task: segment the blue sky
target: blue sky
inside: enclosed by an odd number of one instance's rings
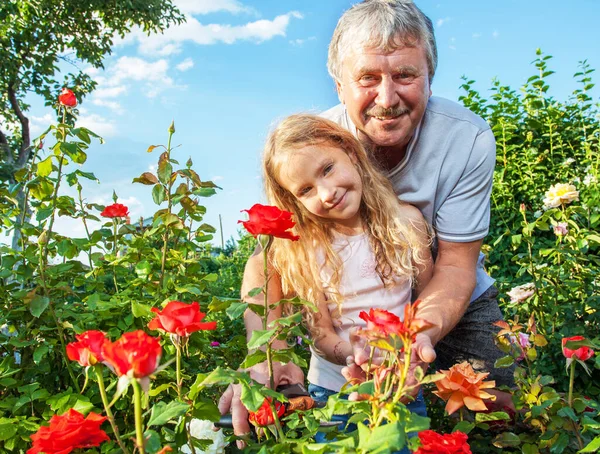
[[[184,163],[190,156],[202,180],[211,179],[223,189],[216,195],[203,201],[207,209],[206,221],[218,228],[218,215],[222,216],[224,236],[237,238],[237,220],[244,216],[239,211],[263,200],[259,154],[271,124],[289,114],[301,111],[320,112],[338,103],[334,85],[326,70],[327,47],[339,15],[355,2],[346,0],[175,0],[188,17],[187,24],[168,30],[165,35],[148,37],[137,31],[115,44],[112,55],[105,60],[105,71],[91,71],[99,84],[98,90],[82,103],[80,122],[105,138],[105,145],[92,145],[83,170],[94,172],[102,184],[87,183],[84,188],[88,202],[110,203],[113,189],[130,208],[133,218],[151,216],[157,208],[151,200],[150,187],[131,183],[132,178],[155,167],[159,152],[146,153],[148,145],[166,143],[168,126],[173,119],[176,126],[174,157]],[[476,88],[485,96],[494,77],[516,89],[536,72],[531,65],[537,48],[554,57],[549,64],[556,73],[549,79],[552,95],[564,101],[576,87],[573,77],[579,60],[587,59],[593,68],[600,69],[600,39],[597,34],[597,19],[600,15],[600,0],[504,0],[495,2],[483,0],[416,0],[417,5],[434,21],[439,52],[438,69],[432,86],[433,94],[456,100],[460,93],[461,74],[476,80]],[[51,113],[38,101],[32,99],[31,119],[34,133],[40,133],[52,120]],[[65,219],[58,221],[58,229],[73,236],[83,236],[83,226]]]

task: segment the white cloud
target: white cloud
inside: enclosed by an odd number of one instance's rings
[[[85,127],[89,129],[95,133],[103,137],[107,137],[115,135],[117,131],[115,122],[107,119],[99,115],[95,114],[88,115],[81,115],[77,120],[76,125],[81,127]]]
[[[46,113],[43,117],[31,116],[29,117],[30,123],[30,132],[32,137],[36,137],[49,127],[51,124],[56,123],[56,117],[49,113]]]
[[[315,36],[311,36],[311,37],[304,39],[296,39],[288,41],[294,46],[298,46],[299,47],[303,46],[305,42],[316,40],[316,38]]]
[[[210,181],[215,182],[220,181],[224,179],[224,177],[222,176],[216,175],[218,176],[213,176],[210,180]]]
[[[481,37],[482,36],[481,33],[473,33],[472,36],[473,39],[477,39]]]
[[[450,21],[451,21],[452,18],[450,17],[445,17],[447,18],[442,18],[437,20],[436,22],[436,26],[439,27],[441,27],[446,23]]]
[[[113,98],[118,96],[126,91],[126,87],[123,85],[119,85],[121,86],[117,86],[107,87],[101,86],[95,90],[94,89],[93,95],[98,98],[102,98],[104,99],[109,98]]]
[[[493,39],[494,38],[498,38],[499,36],[499,32],[496,30],[494,30],[492,34]]]
[[[218,43],[232,44],[237,41],[244,40],[259,43],[269,40],[277,36],[286,36],[287,28],[292,18],[303,19],[302,13],[295,11],[275,17],[272,21],[263,19],[247,23],[243,25],[215,24],[203,24],[191,16],[187,16],[187,22],[167,29],[163,34],[155,34],[148,36],[138,29],[132,32],[130,36],[135,37],[139,45],[139,50],[142,54],[158,56],[170,55],[180,51],[181,45],[185,42],[192,42],[198,45],[210,45]],[[122,44],[128,41],[121,41]]]
[[[235,14],[242,13],[250,13],[254,14],[255,10],[242,4],[235,0],[221,0],[217,1],[211,0],[175,0],[174,3],[182,12],[189,14],[207,14],[215,12],[223,11]]]
[[[124,113],[124,110],[120,103],[119,103],[115,101],[111,101],[98,98],[95,98],[91,101],[94,105],[102,107],[106,107],[118,114],[121,115]]]
[[[186,71],[194,66],[194,62],[191,58],[187,58],[180,63],[176,65],[176,69],[183,72]]]

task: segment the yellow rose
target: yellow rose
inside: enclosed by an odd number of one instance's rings
[[[543,203],[545,208],[553,208],[561,206],[563,204],[571,203],[572,201],[579,200],[579,191],[577,191],[575,186],[571,184],[563,184],[559,183],[552,186],[546,191]]]

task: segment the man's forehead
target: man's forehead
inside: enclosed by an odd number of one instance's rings
[[[392,65],[400,68],[411,67],[415,68],[427,63],[425,50],[422,46],[402,45],[392,49],[369,46],[364,46],[351,49],[342,61],[343,68],[353,71],[368,69],[375,69],[373,59],[375,57],[397,57]]]

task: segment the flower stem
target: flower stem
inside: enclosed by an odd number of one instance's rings
[[[118,226],[116,218],[113,218],[113,231],[114,235],[113,244],[113,250],[114,260],[118,259],[117,258],[117,228]],[[118,293],[118,287],[116,275],[116,265],[113,265],[113,278],[115,289],[115,294]]]
[[[114,419],[114,416],[110,407],[106,391],[102,373],[102,367],[98,364],[93,366],[96,375],[101,396],[105,411],[110,424],[112,428],[118,444],[124,454],[129,454],[129,451],[126,447],[121,439],[118,428]]]
[[[568,400],[568,405],[571,409],[572,407],[573,393],[575,374],[575,369],[576,361],[572,360],[570,367],[570,379],[569,383]]]
[[[177,391],[178,397],[181,401],[181,390],[182,386],[181,371],[181,349],[179,337],[175,343],[176,351],[176,377]]]
[[[263,319],[263,330],[267,331],[269,311],[268,292],[268,268],[267,264],[268,260],[268,247],[263,247],[263,271],[264,275],[265,283],[263,290],[264,298],[264,309],[265,311]],[[266,355],[268,368],[270,389],[275,389],[274,383],[274,379],[272,359],[272,349],[271,342],[268,342],[266,348]]]
[[[136,440],[136,444],[139,450],[140,454],[145,454],[144,441],[144,436],[142,416],[142,412],[141,391],[140,386],[136,379],[133,379],[132,382],[134,393],[134,406],[135,422]]]

